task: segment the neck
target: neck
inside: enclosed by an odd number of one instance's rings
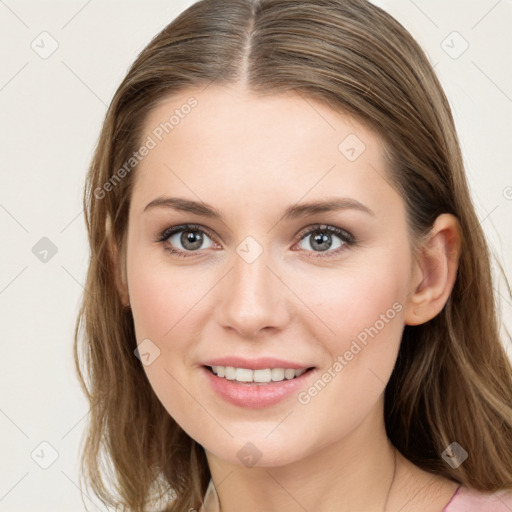
[[[384,512],[395,471],[395,450],[387,438],[381,410],[375,411],[353,431],[342,439],[316,450],[305,458],[278,467],[245,467],[228,463],[207,451],[207,456],[212,477],[218,492],[222,512],[240,511],[253,512],[264,510],[268,512],[287,510],[327,512],[334,510],[341,512],[360,510],[367,512]],[[380,414],[383,421],[376,421]]]

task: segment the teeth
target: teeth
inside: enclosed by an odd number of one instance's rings
[[[253,380],[253,371],[249,369],[237,368],[236,367],[235,374],[235,380],[236,380],[240,382],[252,382]]]
[[[244,368],[240,368],[219,366],[213,366],[212,369],[213,373],[220,377],[225,378],[228,380],[235,380],[239,382],[253,383],[263,383],[278,382],[286,379],[289,380],[301,375],[307,370],[301,369],[300,370],[277,368],[272,368],[253,370]]]
[[[270,369],[258,369],[260,370],[255,370],[251,373],[253,373],[253,381],[256,382],[263,383],[270,382],[272,379],[272,370]]]
[[[280,381],[284,380],[285,376],[285,370],[281,368],[275,368],[271,370],[271,377],[272,381]]]
[[[295,377],[295,371],[292,369],[285,369],[284,374],[285,378],[289,380]]]

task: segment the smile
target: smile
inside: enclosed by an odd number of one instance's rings
[[[238,382],[264,384],[272,382],[279,382],[285,380],[290,380],[299,377],[308,370],[304,369],[278,368],[268,368],[255,370],[244,368],[238,368],[230,366],[210,366],[209,369],[218,377]]]

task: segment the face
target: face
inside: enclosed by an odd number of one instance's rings
[[[156,395],[176,422],[211,454],[237,465],[250,455],[262,466],[286,465],[340,442],[364,423],[381,428],[383,393],[396,359],[404,323],[406,303],[411,286],[412,264],[404,202],[387,180],[381,139],[361,124],[319,102],[292,94],[259,97],[244,90],[210,85],[205,91],[191,90],[166,100],[149,113],[142,138],[149,148],[136,170],[129,216],[126,265],[126,280],[138,342],[147,354],[144,369]],[[172,129],[161,129],[175,113]]]

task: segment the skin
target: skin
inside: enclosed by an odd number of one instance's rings
[[[223,87],[211,85],[203,91],[195,88],[167,99],[149,113],[141,141],[193,95],[199,103],[140,163],[136,171],[129,216],[126,259],[119,264],[119,288],[122,300],[131,304],[138,343],[148,338],[160,349],[160,356],[144,368],[151,385],[167,411],[188,434],[205,448],[212,477],[218,492],[223,512],[295,510],[381,512],[392,481],[395,454],[386,437],[383,412],[383,394],[395,363],[404,325],[422,324],[440,313],[454,285],[461,236],[456,218],[447,214],[439,216],[429,239],[416,258],[411,251],[404,201],[386,178],[382,140],[367,127],[317,101],[291,93],[260,98],[239,86]],[[213,356],[237,355],[252,358],[264,355],[296,361],[317,368],[304,386],[306,391],[351,345],[356,336],[397,303],[401,309],[308,404],[300,404],[296,395],[265,409],[241,408],[223,401],[209,386],[200,367]],[[456,489],[455,483],[422,471],[398,454],[396,472],[386,510],[440,512]],[[348,209],[286,220],[280,217],[288,205],[339,196],[358,200],[374,213]],[[186,252],[178,234],[164,242],[155,241],[165,228],[191,222],[208,230],[197,254],[183,259],[168,252],[170,246]],[[221,220],[163,207],[145,208],[153,199],[171,196],[206,202],[222,212]],[[334,234],[327,252],[314,247],[312,233],[305,230],[320,223],[346,229],[357,241],[334,253],[344,242]],[[364,142],[365,151],[352,162],[337,147],[351,133]],[[247,236],[253,237],[264,251],[249,265],[235,250]],[[236,455],[250,441],[262,454],[255,467],[245,467]]]

